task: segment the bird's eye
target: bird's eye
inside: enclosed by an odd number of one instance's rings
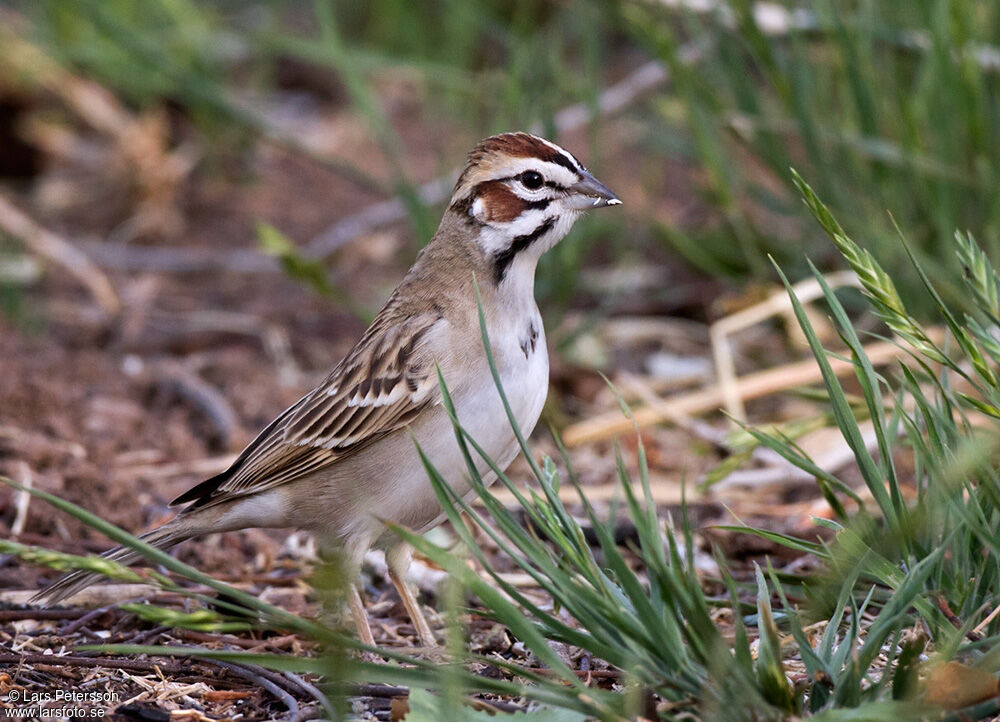
[[[536,190],[542,187],[544,180],[541,174],[535,171],[528,170],[522,173],[519,178],[524,187],[530,190]]]

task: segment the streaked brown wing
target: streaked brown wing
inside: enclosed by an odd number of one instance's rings
[[[388,434],[406,427],[427,407],[439,402],[440,398],[433,358],[424,348],[426,338],[436,324],[447,323],[437,314],[420,315],[400,320],[389,305],[375,320],[349,355],[336,367],[322,384],[286,410],[248,445],[228,470],[197,485],[174,500],[173,504],[193,503],[200,507],[267,490],[303,477],[329,466],[341,458]]]

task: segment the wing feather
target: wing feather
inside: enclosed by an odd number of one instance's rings
[[[440,402],[433,356],[426,347],[430,332],[447,323],[438,312],[399,317],[390,302],[375,320],[352,351],[331,373],[323,383],[286,410],[246,447],[228,470],[197,485],[175,500],[174,504],[194,503],[192,508],[213,505],[241,496],[261,492],[317,472],[383,436],[407,427],[426,407]]]

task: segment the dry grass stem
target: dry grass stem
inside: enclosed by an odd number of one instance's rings
[[[822,377],[820,369],[813,358],[745,375],[738,379],[736,393],[741,402],[763,397],[773,393],[819,382]],[[640,429],[679,417],[689,416],[717,410],[724,404],[724,398],[721,387],[716,386],[663,400],[663,406],[646,406],[633,410],[634,422]],[[633,422],[618,411],[611,411],[569,426],[563,432],[563,441],[570,447],[586,443],[610,439],[633,430]],[[882,365],[907,354],[907,348],[890,341],[882,341],[866,345],[865,351],[873,365]],[[843,359],[833,358],[829,361],[835,373],[840,377],[854,371],[854,365]],[[928,335],[935,340],[943,339],[945,330],[938,328],[928,329]]]
[[[41,226],[14,205],[4,195],[0,194],[0,230],[22,242],[31,252],[62,268],[75,278],[89,291],[103,311],[109,316],[116,316],[120,310],[121,306],[118,296],[109,279],[86,255],[59,235]]]
[[[729,337],[735,333],[777,315],[789,315],[792,309],[791,299],[785,289],[781,289],[762,302],[722,318],[710,327],[710,336],[717,379],[723,398],[723,405],[729,415],[738,421],[747,421],[746,413],[738,387],[738,382]],[[810,278],[792,286],[796,296],[805,304],[823,296],[823,291],[816,279]],[[860,287],[859,281],[854,271],[840,271],[823,276],[831,288],[838,288],[843,286]]]
[[[11,537],[20,537],[24,530],[32,497],[26,489],[16,492],[15,499],[15,517],[10,529]],[[34,477],[30,467],[26,462],[19,460],[14,463],[14,479],[27,489],[32,488]]]

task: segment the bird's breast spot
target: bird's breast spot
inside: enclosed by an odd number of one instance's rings
[[[534,320],[532,318],[529,322],[523,333],[520,343],[520,347],[527,360],[535,351],[539,336],[539,332]]]

